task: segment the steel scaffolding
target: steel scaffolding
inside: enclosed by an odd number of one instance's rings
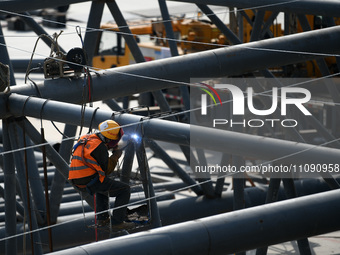
[[[137,41],[115,0],[91,1],[84,43],[84,49],[91,67],[105,4],[118,26],[137,64],[96,71],[90,68],[92,92],[91,97],[84,96],[84,73],[71,77],[63,77],[17,85],[14,74],[27,68],[27,60],[12,59],[7,50],[4,33],[0,23],[0,62],[9,66],[10,76],[3,80],[11,80],[0,96],[0,116],[2,120],[0,190],[0,254],[42,254],[58,249],[55,254],[102,254],[108,251],[127,254],[220,254],[235,253],[242,254],[251,249],[257,249],[257,254],[267,254],[266,246],[297,239],[300,254],[312,254],[307,237],[339,230],[339,190],[329,191],[340,187],[339,180],[327,172],[320,173],[318,179],[296,181],[294,176],[274,178],[267,176],[254,184],[253,176],[232,174],[233,191],[222,175],[212,179],[208,176],[195,176],[192,163],[206,165],[208,152],[222,154],[221,162],[235,165],[239,169],[245,163],[267,162],[287,166],[308,164],[339,166],[340,150],[338,124],[340,117],[340,98],[338,76],[340,65],[340,26],[336,26],[335,19],[340,16],[340,2],[335,0],[320,1],[308,0],[295,1],[261,0],[256,1],[242,0],[235,1],[219,0],[171,0],[195,4],[221,32],[231,44],[213,49],[179,56],[174,32],[166,0],[158,0],[171,54],[170,58],[146,62]],[[307,116],[291,111],[286,116],[299,118],[306,128],[297,127],[284,133],[267,126],[268,135],[259,131],[248,133],[244,128],[225,130],[193,125],[190,121],[190,90],[201,86],[189,82],[193,78],[254,77],[275,79],[278,67],[283,70],[301,65],[315,60],[314,67],[320,70],[323,89],[320,94],[326,95],[328,120],[315,115]],[[77,193],[68,181],[69,161],[78,127],[94,128],[105,119],[114,119],[126,128],[127,135],[132,129],[141,137],[141,141],[129,144],[125,152],[120,181],[132,183],[133,162],[136,157],[141,186],[133,191],[130,202],[137,204],[139,195],[145,198],[152,216],[150,227],[155,229],[117,238],[101,232],[101,239],[111,239],[106,241],[78,247],[93,241],[93,231],[88,228],[93,222],[93,197],[86,193]],[[39,36],[48,33],[32,17],[29,11],[86,2],[82,0],[44,1],[0,0],[0,11],[20,16],[23,21]],[[115,99],[151,91],[159,107],[160,115],[140,115],[128,109],[122,109]],[[44,129],[36,130],[29,117],[65,124],[59,147],[52,146],[44,136]],[[187,121],[178,122],[162,90],[178,87]],[[151,150],[177,178],[175,182],[165,182],[167,177],[154,174],[148,163],[147,149]],[[234,27],[225,25],[208,5],[225,6],[236,13],[233,21]],[[285,16],[285,36],[274,37],[270,28],[281,11]],[[323,139],[325,147],[305,141],[303,134],[312,128]],[[176,200],[173,194],[163,194],[163,190],[171,191],[192,189],[196,197]],[[185,158],[184,162],[179,162],[162,146],[163,142],[177,146]],[[321,16],[326,27],[312,30],[305,15]],[[115,110],[95,109],[84,104],[103,101]],[[244,22],[252,27],[249,42],[243,43]],[[300,25],[303,32],[297,33],[291,25],[292,14]],[[258,103],[266,109],[270,107],[271,100],[261,98]],[[242,8],[253,8],[254,19],[250,18]],[[331,56],[336,60],[330,69],[327,61]],[[261,93],[262,85],[254,85],[255,93]],[[246,180],[258,187],[245,187]],[[45,43],[51,47],[51,39],[45,38]],[[83,207],[79,200],[84,200],[88,203]],[[46,158],[51,165],[47,167]]]

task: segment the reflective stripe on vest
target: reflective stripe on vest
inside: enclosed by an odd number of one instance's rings
[[[79,142],[85,138],[85,142],[80,144],[75,150],[72,157],[69,174],[69,179],[76,179],[91,176],[97,173],[99,174],[99,179],[102,183],[105,177],[105,173],[95,159],[91,155],[92,151],[98,147],[102,142],[95,134],[90,135],[85,135],[81,137],[78,141]]]

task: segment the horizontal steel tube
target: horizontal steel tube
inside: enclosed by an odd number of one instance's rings
[[[331,148],[320,147],[312,145],[259,136],[245,134],[186,124],[182,123],[177,123],[159,119],[151,119],[143,122],[144,135],[149,138],[157,140],[216,151],[237,155],[267,160],[280,159],[280,163],[293,164],[327,163],[339,163],[340,154],[340,150]],[[80,125],[81,121],[81,106],[58,102],[53,101],[49,101],[44,104],[46,100],[32,97],[28,101],[26,96],[12,94],[8,100],[8,106],[10,113],[16,116],[22,115],[40,118],[41,112],[43,119],[58,121],[74,125]],[[141,125],[141,116],[130,114],[118,114],[113,118],[122,125],[130,125],[124,129],[128,132],[130,126],[135,131],[135,125]],[[93,126],[97,126],[101,121],[111,118],[113,112],[101,110],[97,110],[93,120]],[[89,127],[95,109],[89,107],[85,109],[84,118],[84,125]]]
[[[0,9],[2,10],[14,12],[21,12],[46,8],[51,8],[66,5],[77,3],[86,2],[90,0],[51,0],[47,1],[35,0],[26,1],[28,0],[8,0],[6,1],[0,1]]]
[[[192,254],[199,255],[212,254],[216,255],[229,254],[284,242],[335,231],[340,229],[340,222],[338,218],[340,211],[340,192],[336,190],[270,204],[222,214],[152,230],[145,233],[139,233],[105,241],[105,245],[100,242],[86,245],[54,253],[56,255],[68,254],[79,255],[96,255],[109,253],[116,254],[124,253],[125,255],[144,254]]]
[[[191,78],[204,77],[218,77],[241,74],[271,67],[291,64],[305,61],[316,58],[317,51],[323,54],[335,54],[340,53],[340,49],[337,42],[340,41],[340,26],[328,28],[265,40],[261,41],[227,47],[165,59],[158,60],[105,70],[100,72],[96,75],[92,75],[92,86],[94,89],[92,95],[93,101],[97,101],[167,88],[182,85],[178,83],[170,82],[170,80],[181,81],[187,81]],[[81,103],[88,100],[82,97],[84,81],[82,77],[70,79],[66,78],[52,79],[46,80],[42,83],[36,83],[41,93],[42,97],[64,102]],[[36,86],[27,84],[14,86],[11,91],[22,95],[39,96]],[[5,98],[0,99],[0,117],[6,116],[6,111]],[[295,51],[300,53],[287,53],[290,51]],[[310,52],[310,54],[304,54],[300,52]]]
[[[30,60],[28,59],[11,59],[12,67],[13,65],[14,72],[19,73],[26,73],[28,64],[29,64]],[[31,68],[35,68],[39,66],[39,65],[43,66],[44,60],[45,59],[33,59],[31,64]],[[42,68],[40,72],[43,73],[43,69]]]

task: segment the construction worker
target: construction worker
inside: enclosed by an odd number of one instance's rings
[[[79,189],[84,192],[87,192],[91,195],[95,195],[96,200],[97,226],[104,226],[109,224],[110,220],[109,211],[109,197],[116,197],[115,204],[115,208],[111,218],[111,222],[114,227],[124,229],[133,227],[133,223],[124,221],[126,214],[127,208],[122,206],[128,204],[130,197],[130,189],[129,185],[119,181],[115,181],[107,176],[113,172],[122,153],[118,148],[118,143],[123,135],[123,130],[118,123],[112,120],[107,120],[99,124],[97,133],[82,136],[74,147],[73,155],[71,161],[69,175],[69,180]],[[109,158],[108,150],[112,150],[112,154]]]

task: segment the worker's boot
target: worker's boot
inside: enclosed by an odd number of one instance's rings
[[[130,229],[135,228],[136,224],[135,226],[135,223],[131,222],[127,222],[123,221],[123,222],[116,224],[112,224],[112,228],[113,230],[117,230]]]
[[[105,219],[98,219],[97,221],[97,225],[98,227],[102,227],[109,226],[110,222],[110,218],[109,217]]]

